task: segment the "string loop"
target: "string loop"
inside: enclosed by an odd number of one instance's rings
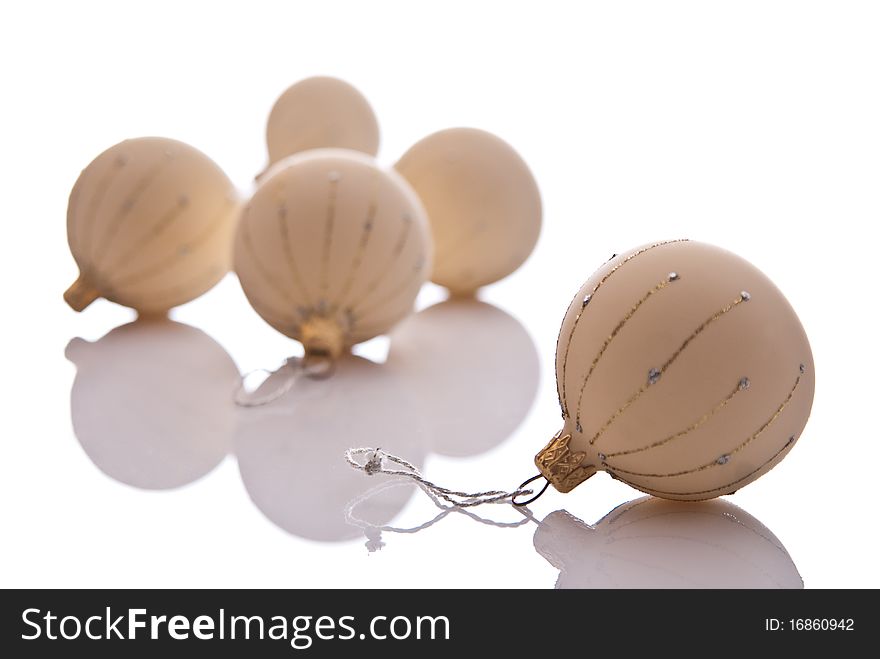
[[[334,361],[326,357],[307,354],[303,357],[289,357],[275,372],[262,368],[252,370],[243,375],[234,394],[234,403],[241,407],[254,407],[266,405],[284,396],[302,375],[314,379],[322,379],[330,376],[334,369]],[[268,374],[264,384],[274,375],[286,369],[288,370],[281,384],[264,396],[255,396],[260,387],[249,393],[244,382],[253,374],[263,372]]]
[[[442,487],[424,478],[417,467],[404,459],[381,450],[380,448],[364,448],[349,448],[345,453],[345,459],[351,467],[370,475],[378,473],[408,478],[418,483],[431,494],[459,508],[463,508],[492,503],[513,503],[515,498],[534,494],[533,490],[525,488],[531,479],[512,492],[493,490],[472,493],[453,490]],[[387,467],[386,462],[393,463],[403,468]],[[355,456],[365,456],[363,463],[355,459]],[[546,484],[543,490],[528,501],[531,502],[546,489]]]

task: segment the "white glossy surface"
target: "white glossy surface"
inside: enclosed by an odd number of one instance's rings
[[[749,534],[712,531],[714,523],[687,527],[720,551],[677,567],[680,582],[711,585],[712,563],[728,550],[748,558],[780,585],[798,585],[792,565],[807,587],[878,587],[873,493],[880,450],[877,440],[876,223],[880,210],[880,87],[880,8],[871,3],[742,2],[733,4],[696,2],[578,3],[577,8],[510,8],[507,3],[341,3],[211,6],[211,29],[204,30],[204,7],[159,1],[134,16],[124,4],[21,3],[1,10],[0,57],[7,63],[0,135],[0,174],[7,183],[0,261],[4,283],[3,348],[2,556],[2,586],[498,586],[553,587],[561,572],[536,551],[536,524],[500,506],[472,511],[509,526],[488,525],[455,511],[416,533],[394,533],[430,522],[440,511],[410,485],[389,487],[347,469],[340,454],[349,444],[393,446],[422,464],[429,479],[468,489],[513,487],[533,472],[532,457],[561,425],[552,374],[559,321],[581,282],[612,253],[652,240],[683,236],[727,246],[764,270],[787,295],[809,333],[816,363],[817,386],[812,418],[792,454],[775,470],[729,499],[770,531],[790,557],[790,565]],[[428,310],[394,344],[378,338],[360,352],[387,365],[360,364],[331,381],[312,407],[293,390],[276,415],[260,409],[249,423],[223,403],[219,381],[201,382],[184,360],[202,360],[218,379],[281,362],[295,348],[256,317],[231,275],[201,299],[172,312],[176,321],[205,333],[178,328],[181,343],[153,331],[151,341],[168,341],[167,363],[138,347],[116,353],[103,336],[133,319],[129,311],[100,300],[79,316],[62,304],[61,293],[76,274],[63,234],[67,195],[81,168],[102,149],[128,136],[159,134],[188,141],[214,158],[243,190],[264,164],[263,128],[272,102],[292,81],[319,73],[348,79],[369,98],[384,129],[380,162],[390,165],[417,139],[444,126],[473,125],[501,135],[527,159],[546,202],[544,228],[535,253],[518,272],[480,294],[491,307],[461,317]],[[591,525],[638,493],[600,474],[567,496],[549,492],[532,507],[538,521],[561,509]],[[576,524],[549,538],[575,556],[566,583],[596,582],[589,530]],[[455,333],[481,315],[497,337],[471,346]],[[455,358],[419,360],[418,339],[426,346],[459,345]],[[77,371],[64,352],[77,337],[96,344],[75,343],[90,364]],[[443,298],[438,288],[426,287],[418,304],[426,308]],[[144,337],[129,327],[117,337],[144,347]],[[337,399],[358,413],[335,417]],[[655,545],[644,536],[635,559]]]

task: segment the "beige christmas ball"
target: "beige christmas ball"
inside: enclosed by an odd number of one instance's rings
[[[222,170],[209,158],[189,145],[167,138],[147,137],[124,141],[103,152],[81,173],[70,195],[67,218],[68,240],[72,254],[80,270],[79,278],[63,295],[73,309],[81,311],[99,296],[146,314],[162,313],[197,297],[213,287],[230,268],[232,238],[239,205],[234,187]]]
[[[338,357],[346,348],[388,331],[395,323],[411,312],[415,298],[430,270],[432,249],[427,219],[419,201],[407,183],[396,173],[380,169],[372,158],[350,150],[318,149],[293,156],[272,167],[244,210],[235,241],[235,268],[246,296],[256,311],[276,330],[303,343],[308,354]]]
[[[344,81],[330,77],[312,77],[294,84],[279,97],[272,109],[267,124],[266,135],[270,165],[289,155],[316,148],[345,148],[376,156],[379,144],[379,129],[375,115],[366,98],[356,89]]]
[[[645,497],[619,506],[594,525],[589,525],[565,511],[555,511],[540,522],[534,536],[535,550],[561,571],[556,584],[556,589],[637,588],[729,588],[802,589],[803,582],[794,563],[783,545],[768,528],[748,513],[725,500],[708,501],[689,504]]]
[[[541,227],[541,200],[537,185],[527,165],[510,145],[490,133],[472,128],[453,128],[432,134],[412,146],[394,166],[417,192],[427,210],[435,245],[435,262],[431,280],[458,295],[467,295],[510,274],[524,262],[535,246]]]
[[[646,493],[669,499],[700,500],[732,493],[763,475],[786,456],[802,432],[811,408],[814,389],[813,361],[808,339],[791,305],[763,273],[743,259],[718,247],[681,240],[650,244],[616,256],[601,267],[581,288],[563,320],[557,350],[556,373],[564,426],[535,460],[540,472],[560,491],[567,492],[600,469]]]

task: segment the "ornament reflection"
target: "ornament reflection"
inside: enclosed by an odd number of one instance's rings
[[[346,522],[346,506],[378,484],[351,469],[343,460],[344,451],[356,445],[377,445],[422,467],[431,452],[455,456],[476,455],[502,443],[524,419],[537,391],[538,359],[532,340],[521,324],[505,312],[481,301],[453,299],[433,306],[408,319],[393,336],[387,363],[379,364],[351,355],[341,358],[330,378],[297,377],[279,399],[257,407],[237,407],[233,400],[242,378],[225,349],[199,329],[166,319],[145,318],[117,328],[93,343],[77,338],[70,341],[65,355],[78,367],[70,398],[74,432],[90,459],[112,479],[144,489],[166,489],[182,486],[207,474],[230,453],[236,455],[242,480],[252,501],[269,520],[288,533],[312,540],[334,542],[356,540],[364,530]],[[372,494],[357,507],[357,517],[378,528],[390,524],[413,495],[414,487],[397,487]],[[255,397],[281,388],[292,373],[286,366],[269,376],[254,393]]]
[[[432,434],[432,451],[450,457],[474,456],[492,449],[508,438],[525,418],[534,400],[538,388],[539,364],[537,352],[531,337],[518,320],[495,306],[470,298],[451,298],[426,309],[403,321],[392,333],[387,366],[405,379],[414,393],[421,412]]]
[[[238,370],[223,348],[203,332],[193,327],[163,318],[144,318],[116,328],[94,343],[76,337],[70,341],[64,354],[76,365],[77,373],[71,390],[71,413],[74,433],[88,456],[99,469],[115,480],[143,489],[169,489],[192,482],[213,470],[229,452],[234,425],[234,411],[229,395],[238,381]]]
[[[428,452],[427,433],[419,415],[409,398],[406,384],[381,365],[351,355],[340,358],[332,376],[324,379],[298,378],[283,397],[261,407],[241,408],[234,446],[242,479],[253,502],[273,523],[292,534],[318,541],[342,541],[357,538],[359,531],[345,522],[343,508],[348,501],[373,485],[349,467],[342,458],[345,450],[353,445],[370,440],[380,442],[390,450],[404,452],[420,465]],[[377,523],[387,522],[400,512],[411,496],[411,491],[397,489],[373,498],[365,514]],[[282,369],[270,375],[257,392],[274,390],[290,375]]]
[[[403,534],[414,534],[429,528],[452,514],[459,514],[479,523],[500,528],[517,528],[535,520],[528,509],[514,507],[507,504],[488,504],[484,507],[500,506],[504,510],[511,509],[519,513],[514,521],[500,521],[478,515],[469,508],[448,504],[437,498],[431,491],[409,479],[397,477],[391,477],[350,501],[345,508],[345,519],[348,524],[361,529],[366,539],[365,546],[369,553],[382,549],[386,544],[383,539],[383,533]],[[439,511],[432,518],[415,526],[409,527],[396,526],[389,524],[378,524],[363,517],[363,509],[370,500],[389,490],[403,488],[410,490],[420,490],[429,497],[434,505]]]
[[[592,527],[563,510],[549,514],[540,524],[534,534],[534,546],[538,553],[561,571],[555,588],[772,588],[803,589],[803,582],[788,552],[771,531],[745,511],[722,499],[699,502],[680,502],[644,497],[619,506]]]

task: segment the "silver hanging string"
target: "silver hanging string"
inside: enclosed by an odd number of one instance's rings
[[[274,371],[262,368],[252,370],[241,376],[238,387],[234,393],[234,403],[241,407],[254,407],[266,405],[280,398],[290,391],[300,377],[305,376],[317,379],[327,377],[332,373],[333,367],[332,362],[326,359],[312,359],[305,357],[288,357],[282,366]],[[281,384],[267,394],[260,396],[254,396],[260,387],[250,393],[245,386],[246,380],[255,373],[264,372],[269,375],[260,386],[266,382],[274,375],[284,370],[288,370]]]
[[[384,482],[352,499],[346,506],[344,511],[346,522],[351,525],[364,529],[374,529],[381,531],[405,534],[418,532],[432,526],[452,513],[459,513],[479,523],[500,528],[513,528],[521,526],[531,521],[538,522],[527,508],[514,508],[523,515],[523,519],[512,522],[501,522],[482,517],[457,505],[445,504],[430,490],[420,483],[415,484],[423,490],[440,512],[428,521],[413,527],[397,527],[389,525],[379,525],[373,524],[356,516],[355,509],[363,503],[389,489],[411,484],[410,479],[398,479]]]
[[[378,448],[364,448],[349,448],[345,453],[345,458],[351,467],[370,475],[379,473],[411,479],[421,485],[425,491],[459,508],[464,508],[493,503],[512,503],[515,498],[535,494],[532,490],[524,487],[525,484],[512,491],[491,490],[471,493],[453,490],[439,486],[423,477],[418,468],[404,459],[385,452]],[[394,463],[403,469],[385,467],[386,462]],[[365,462],[359,462],[354,456],[365,456]]]
[[[368,540],[365,545],[371,554],[386,545],[382,538],[382,533],[413,534],[429,528],[451,514],[458,513],[482,524],[499,528],[516,528],[531,522],[541,525],[528,508],[514,507],[516,511],[523,515],[523,519],[512,522],[501,522],[485,518],[459,506],[445,504],[421,483],[415,482],[416,486],[423,490],[440,512],[427,521],[412,527],[403,527],[374,524],[358,517],[354,510],[363,503],[389,489],[413,484],[411,479],[395,478],[370,489],[351,500],[346,506],[344,512],[346,523],[361,529]]]

